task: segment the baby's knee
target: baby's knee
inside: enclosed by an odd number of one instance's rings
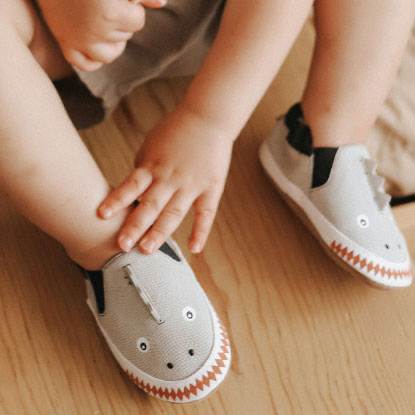
[[[34,37],[38,16],[30,0],[0,0],[0,18],[3,25],[8,25],[17,32],[19,36],[26,45],[30,45]]]

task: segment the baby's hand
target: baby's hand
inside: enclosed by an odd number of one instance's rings
[[[166,0],[47,0],[38,0],[40,6],[50,29],[57,40],[67,61],[81,70],[92,71],[100,68],[103,64],[112,62],[123,52],[127,41],[137,31],[143,28],[145,21],[145,12],[143,6],[156,8],[165,5]]]
[[[202,251],[209,234],[223,190],[230,162],[234,137],[230,137],[226,132],[217,129],[207,121],[180,106],[154,129],[138,153],[136,159],[136,168],[103,202],[98,210],[99,216],[104,219],[110,218],[122,209],[131,205],[136,199],[140,199],[140,203],[128,216],[118,236],[118,244],[122,250],[129,251],[140,238],[139,247],[143,253],[151,254],[157,250],[178,226],[191,206],[195,205],[195,218],[189,244],[190,250],[195,253]]]

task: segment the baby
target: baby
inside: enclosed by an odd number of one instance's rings
[[[5,61],[0,67],[0,141],[0,189],[28,219],[62,243],[70,258],[86,270],[88,303],[116,359],[137,385],[152,395],[171,401],[192,401],[206,396],[224,379],[230,364],[230,349],[226,332],[176,244],[169,238],[192,205],[196,214],[188,246],[195,254],[204,248],[224,186],[235,140],[280,67],[313,5],[311,0],[226,0],[161,0],[130,2],[126,0],[38,0],[38,5],[24,0],[0,1],[0,49]],[[362,143],[388,91],[415,16],[413,0],[386,1],[320,0],[315,2],[317,40],[310,75],[302,101],[286,113],[261,149],[261,162],[279,189],[296,204],[326,248],[345,266],[375,284],[389,287],[410,285],[411,279],[406,245],[390,214],[388,201]],[[71,76],[74,70],[84,85],[101,101],[106,114],[135,86],[151,78],[197,72],[181,104],[152,130],[136,157],[135,168],[119,187],[111,189],[75,130],[51,81]]]

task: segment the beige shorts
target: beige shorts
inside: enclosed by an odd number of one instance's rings
[[[162,9],[147,9],[145,27],[134,35],[127,45],[123,54],[113,62],[94,72],[84,72],[76,70],[77,75],[82,83],[73,80],[70,86],[61,81],[55,84],[73,121],[78,128],[83,128],[101,120],[112,111],[123,97],[139,85],[151,79],[159,77],[169,77],[191,75],[195,73],[201,64],[215,37],[221,16],[224,0],[168,0],[168,4]],[[86,86],[89,92],[74,91],[76,86]],[[97,117],[97,109],[91,111],[92,106],[97,106],[97,101],[101,115]],[[90,106],[85,100],[90,99]],[[88,97],[89,93],[94,97]]]

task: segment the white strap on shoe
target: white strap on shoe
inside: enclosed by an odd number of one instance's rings
[[[165,320],[161,316],[157,311],[149,296],[145,291],[140,285],[140,281],[135,275],[130,265],[125,265],[123,269],[127,277],[129,278],[136,288],[140,297],[148,309],[150,313],[154,319],[158,324],[163,324]]]

